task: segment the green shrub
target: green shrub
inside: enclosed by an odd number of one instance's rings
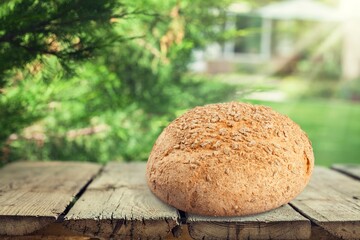
[[[146,160],[156,139],[162,130],[173,120],[189,108],[209,103],[234,100],[236,88],[227,84],[213,82],[202,79],[188,77],[177,84],[167,84],[165,89],[167,102],[163,102],[160,107],[153,105],[153,110],[149,109],[153,102],[143,104],[135,102],[123,101],[127,106],[122,106],[121,102],[117,103],[113,101],[111,94],[107,94],[103,88],[97,87],[99,83],[106,83],[111,82],[111,77],[105,81],[97,79],[98,74],[93,74],[92,80],[87,81],[79,89],[69,83],[63,90],[69,95],[66,100],[63,95],[62,101],[52,102],[53,109],[48,111],[46,117],[31,127],[41,126],[41,133],[45,137],[40,141],[23,137],[11,143],[11,150],[7,160],[13,160],[26,158],[30,160],[49,160],[53,159],[60,160],[71,160],[101,162],[106,162],[110,160],[122,160],[127,161]],[[74,85],[79,83],[78,79],[73,81]],[[100,98],[101,93],[109,96]],[[86,86],[90,82],[94,86]],[[25,130],[31,132],[32,128]],[[77,77],[82,78],[82,74]],[[118,96],[113,96],[116,100]]]
[[[61,58],[55,54],[50,55],[39,52],[22,62],[17,62],[19,68],[4,78],[6,83],[4,93],[0,96],[1,112],[0,129],[3,160],[10,161],[21,159],[40,160],[53,159],[104,162],[111,160],[122,160],[126,161],[146,159],[156,138],[163,128],[179,114],[189,108],[211,102],[224,101],[234,96],[235,90],[233,86],[200,80],[187,74],[187,66],[191,60],[191,50],[196,47],[200,48],[220,34],[213,26],[223,24],[223,7],[227,5],[226,1],[204,0],[190,1],[142,1],[138,0],[121,3],[119,8],[107,11],[121,16],[105,20],[115,22],[111,25],[104,23],[110,32],[103,35],[100,39],[104,39],[106,44],[94,44],[92,59],[85,62],[78,62],[74,56]],[[96,31],[81,36],[85,38],[99,39]],[[23,63],[28,64],[28,71],[22,68]],[[16,73],[21,75],[20,81],[16,81]],[[118,40],[111,44],[108,40],[114,40],[114,36]],[[33,70],[37,63],[40,67],[37,71]],[[80,23],[73,26],[82,30]]]

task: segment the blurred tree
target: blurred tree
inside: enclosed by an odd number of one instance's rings
[[[44,55],[55,55],[61,63],[68,65],[73,60],[77,60],[88,58],[93,53],[95,49],[108,44],[116,38],[112,33],[111,18],[120,18],[129,14],[118,1],[114,0],[97,1],[95,0],[74,0],[44,1],[13,0],[0,2],[0,77],[0,88],[5,86],[5,81],[4,74],[8,69],[18,68]]]
[[[354,80],[360,78],[360,27],[360,17],[359,15],[360,1],[352,0],[341,0],[340,3],[343,17],[344,15],[343,24],[343,41],[342,64],[343,78],[346,80]]]
[[[112,159],[145,159],[155,138],[167,122],[175,117],[179,110],[217,100],[235,89],[216,85],[203,88],[199,82],[191,80],[186,74],[188,64],[191,60],[191,51],[219,37],[224,20],[224,10],[229,1],[207,0],[174,0],[168,1],[142,0],[119,2],[114,0],[100,1],[90,1],[86,0],[46,2],[13,0],[0,4],[0,20],[5,23],[0,31],[1,56],[0,62],[6,64],[0,67],[1,88],[0,101],[0,146],[6,144],[2,154],[12,154],[2,159],[71,159],[99,161],[106,161]],[[97,56],[89,61],[80,64],[77,60],[85,59],[91,56]],[[72,76],[63,71],[71,68],[76,74]]]
[[[21,81],[42,70],[49,56],[55,56],[57,61],[65,68],[70,69],[76,60],[80,60],[90,57],[96,49],[113,41],[115,37],[110,19],[115,17],[120,18],[129,14],[117,0],[98,1],[94,0],[76,0],[42,1],[15,0],[11,1],[1,1],[0,6],[0,123],[0,147],[11,133],[16,132],[33,121],[45,114],[41,109],[46,97],[37,94],[26,93],[27,89]],[[25,71],[15,71],[30,63]]]

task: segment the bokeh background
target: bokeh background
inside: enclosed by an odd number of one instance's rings
[[[156,138],[167,124],[188,109],[198,105],[217,102],[238,101],[267,105],[289,116],[307,132],[313,144],[317,164],[327,166],[339,162],[360,163],[360,1],[354,0],[239,0],[135,0],[131,1],[111,0],[64,0],[50,1],[9,0],[0,2],[0,165],[17,160],[67,160],[101,162],[114,161],[146,161]]]

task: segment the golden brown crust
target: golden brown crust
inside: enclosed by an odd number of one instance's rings
[[[148,184],[153,193],[165,202],[183,211],[202,215],[223,216],[236,216],[253,214],[266,211],[280,206],[287,203],[300,193],[309,181],[314,164],[314,157],[310,141],[300,127],[287,117],[278,113],[267,107],[234,102],[219,104],[213,104],[194,108],[172,122],[162,133],[157,140],[150,155],[147,165],[147,178]]]

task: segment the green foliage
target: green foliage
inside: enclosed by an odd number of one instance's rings
[[[74,64],[76,60],[82,60],[91,56],[96,49],[107,44],[116,37],[109,19],[113,17],[125,16],[126,14],[118,1],[114,0],[99,1],[87,0],[70,1],[66,0],[48,2],[40,1],[15,0],[0,2],[0,130],[0,149],[11,133],[18,133],[22,128],[43,117],[47,114],[47,106],[57,89],[52,83],[66,77],[62,73],[64,68],[69,70]]]
[[[7,11],[0,11],[4,15],[8,10],[10,16],[21,15],[16,9],[31,5],[35,12],[23,15],[35,16],[22,28],[30,31],[24,35],[20,30],[5,27],[4,34],[0,38],[0,43],[19,54],[16,58],[10,58],[7,66],[3,70],[3,92],[0,96],[1,111],[0,126],[1,137],[0,142],[3,146],[3,159],[9,161],[20,159],[38,159],[81,160],[104,162],[111,160],[146,160],[153,143],[163,128],[180,113],[191,107],[211,102],[225,101],[233,96],[236,89],[228,85],[204,81],[187,74],[187,66],[191,59],[192,48],[200,48],[213,39],[218,38],[219,30],[214,25],[223,24],[223,9],[226,5],[226,1],[174,1],[139,0],[121,3],[110,1],[61,1],[49,4],[36,1],[25,3],[18,1],[8,6]],[[9,37],[8,32],[18,32],[18,47],[1,40]],[[53,39],[61,47],[55,51],[51,50]],[[89,56],[96,56],[87,62],[75,62]],[[89,4],[83,11],[80,4]],[[37,51],[27,51],[28,46]],[[28,35],[35,40],[28,42]],[[66,19],[77,22],[72,25]],[[81,49],[76,47],[80,40]],[[42,22],[48,23],[43,28]],[[25,70],[20,68],[26,64]],[[73,72],[66,71],[70,67]],[[61,12],[65,15],[57,16]]]
[[[322,78],[323,79],[333,80],[337,81],[337,80],[341,79],[342,72],[341,65],[341,46],[338,42],[332,49],[326,52],[316,55],[315,50],[313,46],[306,50],[301,57],[301,59],[297,64],[297,74],[316,79]]]
[[[5,85],[4,78],[1,77],[6,70],[21,66],[36,59],[44,54],[54,55],[64,64],[68,64],[70,60],[77,60],[89,57],[94,50],[101,45],[105,45],[111,39],[110,34],[112,27],[110,22],[110,18],[122,14],[126,14],[119,4],[116,0],[97,1],[95,0],[80,0],[74,1],[70,0],[52,1],[38,1],[18,0],[16,1],[3,1],[0,5],[0,19],[1,25],[0,30],[0,88]]]
[[[123,160],[127,161],[146,160],[156,138],[167,124],[187,109],[199,105],[214,102],[233,100],[236,89],[232,86],[215,82],[211,82],[190,76],[185,76],[178,84],[168,83],[161,88],[164,92],[162,96],[154,96],[153,100],[149,99],[145,102],[126,95],[121,95],[123,85],[118,84],[118,78],[102,65],[88,63],[82,67],[77,76],[65,82],[53,83],[62,89],[61,98],[52,102],[52,109],[48,111],[46,117],[32,127],[26,131],[36,132],[37,126],[42,126],[46,137],[39,142],[23,138],[13,142],[11,151],[7,158],[11,160],[26,157],[31,160],[40,159],[75,160],[102,162],[113,160]],[[156,89],[162,86],[154,86],[154,92],[161,93]],[[152,95],[152,89],[148,93]]]
[[[48,107],[47,106],[49,100],[53,95],[61,90],[55,85],[49,85],[49,82],[59,82],[62,76],[57,70],[59,67],[56,60],[52,57],[44,58],[43,64],[47,67],[48,71],[39,73],[35,75],[32,74],[29,66],[21,72],[17,71],[12,78],[8,78],[8,82],[6,87],[0,95],[0,147],[10,135],[27,126],[31,123],[45,116]],[[32,68],[39,66],[39,61],[32,66]]]

